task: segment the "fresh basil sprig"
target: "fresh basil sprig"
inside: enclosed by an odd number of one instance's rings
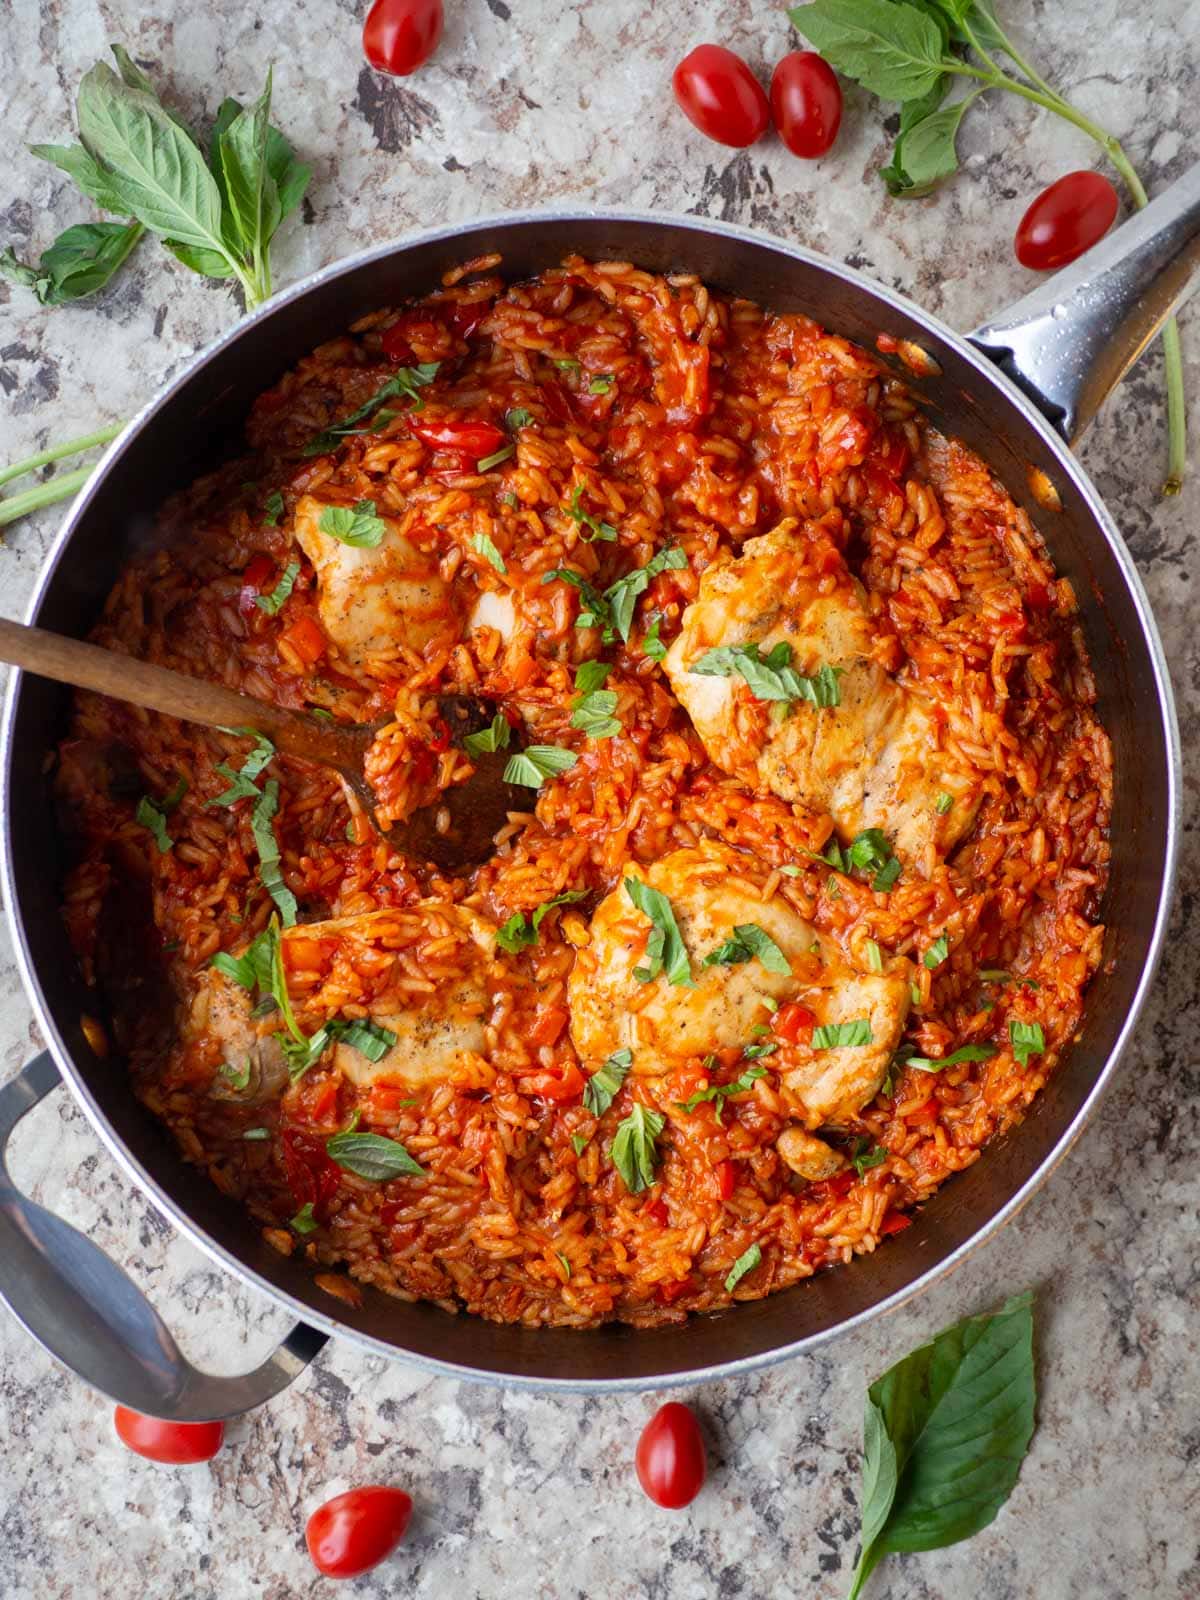
[[[618,1125],[611,1149],[611,1158],[630,1193],[639,1193],[652,1185],[659,1158],[656,1142],[666,1123],[662,1114],[635,1101],[630,1112]]]
[[[957,135],[966,112],[978,98],[992,89],[1010,92],[1066,120],[1094,140],[1122,178],[1137,209],[1147,205],[1146,190],[1119,141],[1057,91],[1023,56],[1006,34],[992,0],[815,0],[788,10],[791,21],[834,68],[882,99],[900,103],[899,130],[890,161],[880,173],[893,196],[922,197],[958,169]],[[1177,324],[1172,317],[1163,327],[1169,439],[1168,468],[1163,494],[1179,493],[1186,464],[1186,426],[1182,361]],[[968,89],[963,99],[943,104],[956,81]]]
[[[163,106],[152,83],[120,45],[112,46],[118,71],[100,61],[81,80],[76,106],[81,142],[79,146],[34,145],[31,152],[61,168],[96,205],[131,221],[81,225],[67,230],[42,256],[36,268],[25,267],[8,250],[0,258],[0,269],[33,289],[43,303],[52,304],[94,292],[108,282],[147,229],[161,236],[167,249],[191,269],[209,277],[238,280],[251,307],[271,295],[269,246],[282,220],[300,204],[311,174],[307,166],[297,161],[285,137],[270,124],[272,73],[258,99],[247,108],[230,98],[222,103],[210,135],[208,160],[183,120]]]
[[[866,1400],[861,1554],[848,1600],[857,1600],[868,1577],[886,1554],[939,1549],[972,1536],[993,1520],[1014,1486],[1033,1432],[1036,1391],[1032,1343],[1032,1295],[1028,1292],[1010,1299],[998,1313],[964,1319],[906,1356],[871,1385]]]

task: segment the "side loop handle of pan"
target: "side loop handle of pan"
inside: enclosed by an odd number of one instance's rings
[[[1200,278],[1200,167],[1198,163],[1098,245],[967,337],[982,352],[998,363],[1027,393],[1069,442],[1073,444],[1170,314],[1183,303]]]
[[[43,1347],[85,1381],[108,1396],[144,1414],[179,1422],[215,1420],[239,1415],[274,1397],[299,1376],[326,1343],[327,1335],[299,1322],[266,1361],[249,1373],[229,1378],[202,1373],[185,1359],[159,1315],[126,1273],[83,1233],[23,1195],[13,1185],[4,1159],[8,1141],[19,1120],[62,1081],[48,1051],[31,1061],[17,1077],[0,1088],[0,1299]]]

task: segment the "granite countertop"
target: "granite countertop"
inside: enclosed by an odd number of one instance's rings
[[[863,1391],[878,1371],[932,1332],[1029,1284],[1039,1289],[1040,1425],[1013,1496],[992,1527],[953,1550],[888,1562],[868,1592],[898,1600],[984,1595],[994,1600],[1199,1596],[1196,1202],[1198,1052],[1194,1039],[1200,851],[1189,819],[1167,957],[1137,1037],[1092,1128],[1013,1224],[947,1280],[875,1325],[766,1372],[693,1392],[711,1444],[709,1487],[686,1513],[657,1512],[636,1488],[631,1452],[655,1397],[581,1398],[462,1385],[332,1344],[287,1394],[237,1424],[213,1467],[170,1472],[133,1459],[114,1442],[109,1404],[66,1375],[0,1311],[0,1589],[8,1600],[117,1596],[133,1580],[156,1600],[301,1596],[323,1592],[302,1548],[304,1516],[327,1495],[363,1481],[395,1481],[417,1500],[415,1523],[399,1555],[355,1591],[372,1596],[655,1597],[843,1596],[856,1552]],[[930,202],[890,202],[873,175],[885,148],[877,105],[850,89],[841,143],[821,164],[797,162],[773,139],[743,154],[708,144],[675,111],[667,84],[673,63],[690,45],[719,36],[765,71],[792,43],[784,12],[765,5],[546,4],[541,0],[449,0],[447,33],[434,64],[406,82],[379,79],[363,67],[351,0],[149,8],[123,0],[17,0],[1,20],[10,167],[0,237],[26,254],[88,210],[22,143],[66,140],[74,85],[111,39],[123,40],[189,114],[211,117],[221,92],[250,97],[275,60],[278,119],[315,171],[302,216],[285,224],[273,256],[280,285],[363,244],[494,210],[581,202],[700,212],[796,239],[876,275],[964,330],[1029,287],[1010,246],[1025,200],[1049,179],[1098,159],[1084,137],[1015,100],[976,108],[961,137],[966,173]],[[47,311],[0,283],[0,411],[6,460],[124,416],[238,314],[229,289],[189,275],[147,244],[113,290],[85,306]],[[266,1351],[285,1319],[179,1239],[116,1168],[64,1091],[29,1116],[15,1140],[15,1174],[28,1191],[94,1236],[148,1291],[191,1355],[221,1371],[245,1370]],[[1193,160],[1199,46],[1193,0],[1095,0],[1086,8],[1009,0],[1001,8],[1044,68],[1122,138],[1154,192]],[[1199,780],[1200,636],[1191,613],[1200,447],[1184,495],[1160,501],[1164,435],[1160,361],[1153,352],[1099,417],[1081,453],[1133,548],[1162,630],[1180,704],[1189,801]],[[60,517],[52,511],[12,527],[0,552],[0,610],[20,614]],[[0,1077],[12,1075],[39,1044],[5,938],[0,956]],[[1200,442],[1200,325],[1194,313],[1183,332]]]

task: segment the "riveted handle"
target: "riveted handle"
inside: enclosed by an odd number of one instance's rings
[[[49,1352],[83,1380],[113,1399],[144,1414],[182,1423],[236,1417],[276,1396],[301,1374],[327,1341],[327,1335],[299,1322],[279,1346],[259,1367],[244,1375],[224,1377],[204,1373],[187,1362],[161,1318],[128,1275],[83,1233],[21,1194],[12,1183],[5,1160],[8,1141],[19,1120],[62,1081],[56,1065],[46,1051],[0,1089],[0,1297],[24,1328]]]
[[[1069,442],[1073,444],[1170,314],[1180,306],[1200,281],[1200,167],[1199,163],[1099,244],[969,336],[971,343],[994,360],[1025,390]]]

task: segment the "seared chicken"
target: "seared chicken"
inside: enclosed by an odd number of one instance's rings
[[[688,712],[712,760],[727,771],[788,801],[829,813],[844,841],[869,828],[883,830],[902,859],[921,860],[928,845],[947,852],[969,828],[978,805],[978,787],[971,774],[957,771],[939,745],[938,724],[926,699],[898,682],[871,659],[872,626],[861,587],[844,566],[817,574],[806,560],[806,544],[790,519],[768,534],[746,541],[738,558],[710,566],[701,579],[698,598],[684,612],[682,629],[664,663],[676,696]],[[823,667],[840,669],[837,704],[817,705],[803,699],[765,704],[753,698],[741,675],[705,675],[692,670],[708,652],[723,646],[754,645],[763,658],[781,641],[790,646],[793,670],[812,677]],[[777,709],[785,703],[788,713],[777,721]]]
[[[353,666],[386,675],[400,645],[417,652],[457,636],[458,623],[450,601],[449,587],[439,574],[436,559],[417,550],[400,532],[395,518],[380,517],[387,530],[383,539],[374,549],[347,544],[320,528],[320,519],[327,503],[307,494],[295,506],[294,536],[315,568],[318,587],[318,608],[324,630]]]
[[[645,869],[632,862],[624,870],[621,884],[598,906],[592,918],[590,943],[578,953],[568,986],[572,1038],[586,1067],[594,1071],[613,1052],[630,1049],[634,1074],[654,1076],[709,1052],[756,1043],[755,1025],[769,1025],[772,1008],[767,1003],[797,1000],[813,1013],[817,1025],[868,1021],[870,1043],[815,1050],[803,1045],[783,1045],[770,1063],[800,1102],[809,1127],[847,1119],[875,1096],[900,1038],[910,1003],[908,962],[894,959],[883,973],[859,972],[836,943],[800,916],[780,892],[763,902],[748,858],[712,844],[706,849],[682,849]],[[689,958],[692,986],[670,983],[665,974],[641,983],[633,973],[645,964],[650,921],[633,903],[624,885],[627,879],[640,880],[667,897]],[[730,938],[736,926],[754,924],[766,933],[789,963],[788,973],[770,971],[757,956],[732,964],[705,964],[705,958]]]
[[[284,1055],[272,1029],[261,1029],[252,1014],[253,1004],[251,994],[213,967],[199,974],[196,990],[180,1035],[185,1045],[201,1041],[216,1041],[221,1058],[208,1090],[213,1099],[233,1101],[247,1106],[262,1104],[278,1097],[288,1082],[289,1074]]]

